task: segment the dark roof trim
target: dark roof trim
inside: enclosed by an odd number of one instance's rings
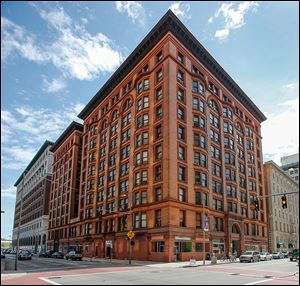
[[[81,132],[83,132],[83,125],[77,122],[73,121],[61,135],[56,141],[52,147],[51,146],[50,151],[54,153],[61,144],[73,131],[77,130]]]
[[[248,109],[259,122],[263,122],[266,118],[265,116],[245,93],[238,85],[217,62],[175,15],[170,9],[167,12],[123,63],[102,87],[79,114],[78,117],[84,120],[99,104],[121,81],[138,63],[162,38],[169,31],[179,40],[229,91]]]
[[[54,143],[47,140],[46,140],[28,165],[23,172],[14,185],[15,187],[19,184],[23,177],[23,173],[24,174],[30,170],[30,169],[39,158],[49,145],[50,146],[54,144]]]

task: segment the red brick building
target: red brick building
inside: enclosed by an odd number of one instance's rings
[[[82,150],[82,137],[83,125],[73,121],[53,145],[51,149],[54,158],[53,163],[53,172],[51,185],[49,209],[48,249],[52,249],[66,253],[68,250],[77,248],[72,239],[70,242],[70,237],[76,236],[76,225],[79,220],[78,214],[79,198],[80,175]]]
[[[127,259],[129,251],[128,230],[132,229],[135,233],[132,259],[162,261],[186,260],[192,257],[201,260],[203,251],[203,228],[205,215],[209,220],[209,229],[205,236],[205,251],[219,254],[235,251],[239,253],[247,249],[267,250],[267,221],[265,200],[261,204],[259,213],[254,210],[253,199],[258,195],[264,195],[260,123],[266,119],[260,110],[172,12],[168,11],[158,23],[91,100],[78,116],[84,121],[80,198],[79,208],[80,220],[77,230],[76,244],[82,248],[86,256],[109,257]]]

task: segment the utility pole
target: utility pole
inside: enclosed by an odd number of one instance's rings
[[[130,238],[130,242],[129,255],[129,264],[131,264],[132,252],[132,245],[133,247],[132,242],[133,242],[132,239],[134,237]],[[130,228],[129,232],[131,235],[132,231],[132,213],[131,204],[130,206],[130,210],[129,214],[130,222]]]
[[[27,171],[26,170],[23,172],[22,185],[21,192],[20,207],[19,220],[18,224],[17,237],[16,251],[15,268],[16,272],[18,269],[18,260],[19,244],[20,226],[21,225],[22,209],[23,195],[25,180],[25,175]]]

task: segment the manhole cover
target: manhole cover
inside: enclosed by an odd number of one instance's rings
[[[240,273],[233,273],[230,275],[240,275]]]
[[[48,277],[48,279],[58,279],[63,277]]]
[[[265,278],[272,278],[274,276],[267,275],[265,276],[263,277]]]

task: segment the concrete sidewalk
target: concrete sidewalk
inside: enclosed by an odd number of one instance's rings
[[[193,267],[203,266],[223,264],[226,264],[239,262],[238,258],[236,262],[232,262],[217,260],[217,264],[212,264],[210,260],[205,260],[205,264],[204,265],[202,260],[200,260],[191,262],[191,261],[166,262],[144,261],[131,260],[131,264],[133,266],[139,266],[160,267],[164,267],[169,268],[167,267],[175,268],[186,267],[190,267],[195,266]],[[128,264],[129,266],[129,261],[127,260],[114,259],[96,258],[85,258],[84,256],[83,261],[89,261],[107,264],[120,264],[124,265]]]

